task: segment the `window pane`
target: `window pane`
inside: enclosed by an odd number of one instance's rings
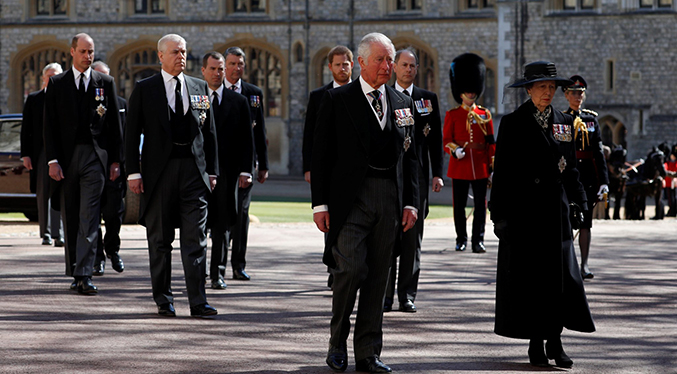
[[[575,10],[577,1],[575,0],[564,0],[563,3],[563,8],[566,9],[571,10]]]
[[[478,0],[469,0],[467,1],[468,7],[467,5],[468,9],[478,9]]]
[[[66,14],[67,0],[54,0],[54,14],[59,15],[64,15]]]
[[[147,0],[135,0],[135,13],[147,13]]]
[[[36,0],[37,4],[36,9],[36,14],[39,15],[50,15],[49,0]]]
[[[595,4],[595,0],[581,0],[581,9],[593,9]]]
[[[411,0],[411,9],[416,10],[420,10],[422,7],[422,0]]]
[[[672,7],[673,1],[674,0],[659,0],[659,7]]]
[[[152,13],[163,13],[165,12],[165,8],[164,4],[165,0],[152,0]]]
[[[251,0],[251,11],[254,12],[265,12],[266,6],[266,0]]]
[[[495,5],[495,0],[485,0],[484,5],[485,8],[493,8]]]
[[[406,10],[407,8],[407,1],[405,0],[397,0],[396,3],[396,10]]]
[[[643,8],[652,8],[653,6],[653,0],[640,0],[640,7]]]
[[[248,0],[235,0],[235,4],[234,9],[235,12],[248,12],[247,1]]]
[[[320,85],[325,85],[332,81],[333,81],[333,76],[331,71],[328,66],[328,60],[326,57],[322,60],[321,64],[322,80]]]

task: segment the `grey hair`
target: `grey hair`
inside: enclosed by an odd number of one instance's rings
[[[94,61],[91,65],[91,68],[95,70],[99,67],[102,67],[109,72],[110,72],[110,67],[104,62],[100,60],[96,60],[98,61]]]
[[[54,62],[45,66],[42,71],[42,75],[44,76],[48,70],[54,70],[58,73],[56,74],[61,74],[63,71],[62,66],[58,63]]]
[[[183,42],[184,45],[187,44],[185,39],[179,35],[177,34],[168,34],[164,36],[158,41],[157,47],[159,52],[164,52],[166,44],[168,41],[172,41],[180,43]]]
[[[392,42],[388,37],[381,33],[374,32],[366,35],[363,37],[358,47],[358,56],[363,58],[366,64],[371,53],[371,44],[380,44],[388,48],[390,53],[390,56],[393,60],[395,57],[395,48]]]
[[[235,46],[227,49],[224,54],[227,58],[228,55],[232,55],[243,58],[243,60],[246,60],[246,57],[245,52],[239,47]]]
[[[399,60],[401,54],[407,52],[410,53],[415,59],[417,67],[419,64],[419,60],[417,55],[414,50],[413,50],[409,48],[404,48],[406,49],[401,49],[397,51],[395,55],[394,61],[396,64]]]

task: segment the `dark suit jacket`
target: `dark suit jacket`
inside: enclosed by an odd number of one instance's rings
[[[260,88],[252,84],[242,81],[242,89],[241,94],[245,96],[250,106],[250,115],[253,126],[254,144],[255,148],[254,149],[259,170],[269,170],[268,162],[267,145],[264,109],[263,104],[263,94]],[[258,96],[258,107],[256,101],[252,99],[252,96]]]
[[[44,119],[43,131],[46,156],[47,162],[56,158],[64,172],[68,167],[72,158],[76,137],[78,121],[79,106],[77,98],[77,90],[72,68],[63,73],[50,78],[45,98]],[[87,107],[86,119],[89,124],[95,150],[104,168],[106,176],[110,164],[121,161],[122,132],[120,122],[116,86],[112,77],[92,70],[85,98]],[[103,89],[103,100],[96,101],[96,88]],[[101,104],[103,110],[97,110]]]
[[[312,206],[328,205],[330,217],[330,230],[326,238],[323,262],[330,267],[336,266],[330,250],[350,211],[367,174],[369,165],[370,131],[368,127],[377,121],[370,106],[363,93],[359,79],[347,85],[327,91],[322,100],[317,119],[312,159],[311,176]],[[413,111],[412,100],[386,85],[386,94],[390,124],[396,132],[399,157],[397,169],[398,207],[402,210],[405,205],[419,208],[418,187],[418,164],[413,147],[405,152],[403,146],[408,129],[396,126],[395,110],[409,108]]]
[[[221,173],[216,187],[211,197],[209,213],[209,226],[222,229],[222,230],[235,223],[237,211],[237,198],[238,178],[241,173],[251,173],[253,162],[253,137],[248,100],[242,95],[224,88],[222,97],[218,106],[213,107],[214,118],[219,148],[219,164]]]
[[[31,192],[35,193],[37,180],[36,173],[39,154],[43,149],[43,118],[45,93],[43,89],[29,94],[24,105],[23,114],[23,119],[21,131],[21,157],[30,157],[33,165],[33,169],[30,173],[30,188]]]
[[[306,110],[302,151],[303,163],[303,173],[311,170],[311,164],[313,143],[313,139],[316,125],[317,115],[322,98],[325,92],[333,88],[334,83],[333,81],[328,84],[310,92],[309,98]]]
[[[145,223],[143,219],[147,204],[155,189],[161,174],[170,159],[173,145],[169,120],[170,108],[168,104],[162,74],[157,74],[138,82],[130,98],[127,119],[125,139],[126,153],[126,165],[128,174],[142,173],[144,189],[140,205],[140,223]],[[211,106],[206,112],[206,119],[202,125],[199,118],[200,110],[192,108],[189,103],[188,112],[191,124],[191,133],[194,137],[191,148],[198,168],[205,185],[210,189],[209,175],[218,175],[218,155],[214,121]],[[205,81],[185,75],[186,88],[189,95],[208,95],[207,85]],[[141,134],[144,134],[144,141],[140,164],[139,144]]]
[[[434,93],[415,86],[413,88],[412,100],[414,100],[415,138],[416,151],[420,164],[419,193],[422,201],[427,199],[429,192],[429,174],[432,167],[432,176],[443,178],[443,157],[444,153],[443,148],[441,119],[437,95]],[[417,100],[419,103],[422,99],[431,101],[432,107],[432,113],[421,113],[416,105]],[[428,213],[428,204],[421,207],[424,211],[420,218],[426,217]],[[426,137],[425,133],[426,126],[430,126]]]

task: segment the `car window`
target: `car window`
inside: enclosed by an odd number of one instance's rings
[[[0,121],[0,152],[6,153],[11,152],[20,152],[20,137],[22,121],[20,120],[9,120],[7,121]]]

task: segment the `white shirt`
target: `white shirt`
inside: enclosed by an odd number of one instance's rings
[[[242,92],[242,81],[240,78],[235,84],[231,84],[226,78],[224,81],[224,82],[226,89],[231,89],[231,86],[236,86],[236,88],[234,91],[241,94]]]
[[[85,76],[83,77],[84,81],[85,90],[86,92],[91,78],[91,74],[92,70],[93,69],[89,68],[83,72],[78,71],[73,65],[72,69],[74,76],[74,81],[76,89],[79,89],[80,76],[81,72]]]
[[[374,99],[368,94],[374,91],[374,88],[366,82],[364,80],[361,76],[359,80],[363,92],[377,120],[379,120],[378,116],[375,109],[372,105]],[[384,85],[381,85],[378,89],[382,97],[380,97],[382,106],[383,116],[379,123],[382,130],[385,128],[387,119],[387,107],[386,90]]]
[[[400,86],[398,82],[396,82],[395,85],[395,89],[400,92],[408,91],[407,92],[411,98],[413,94],[413,89],[414,85],[412,84],[407,88],[406,89],[401,86]]]
[[[167,95],[168,104],[173,111],[176,112],[175,103],[175,91],[177,82],[172,75],[161,69],[161,72],[165,86],[166,95]],[[181,93],[183,100],[183,104],[184,114],[186,114],[189,108],[189,101],[188,94],[185,82],[185,78],[183,73],[180,73],[177,77],[181,84]]]

